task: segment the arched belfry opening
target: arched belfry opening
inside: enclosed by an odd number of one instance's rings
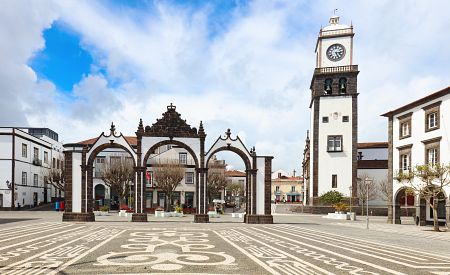
[[[176,106],[170,104],[160,118],[153,124],[145,126],[141,118],[135,136],[126,138],[121,134],[117,135],[113,124],[109,135],[101,134],[89,147],[79,143],[65,145],[67,207],[63,217],[64,221],[95,221],[93,211],[95,204],[95,194],[99,195],[99,188],[95,189],[92,181],[94,174],[94,161],[100,152],[108,148],[118,148],[131,157],[135,174],[133,182],[132,195],[132,221],[147,221],[147,213],[151,213],[155,208],[167,207],[167,205],[181,205],[194,213],[194,221],[200,223],[209,222],[207,199],[207,187],[208,163],[213,155],[222,151],[229,151],[238,155],[244,162],[247,182],[246,187],[246,213],[244,221],[248,223],[273,223],[270,204],[271,184],[271,156],[258,156],[254,147],[249,151],[238,137],[232,138],[230,128],[225,134],[217,139],[209,150],[205,150],[206,133],[202,122],[200,121],[198,129],[189,125],[176,110]],[[184,187],[183,191],[174,190],[162,192],[153,179],[157,179],[155,167],[168,158],[175,160],[185,168],[185,174],[183,180]],[[132,145],[127,140],[132,140],[136,143]]]

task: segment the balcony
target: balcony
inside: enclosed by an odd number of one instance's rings
[[[35,165],[38,166],[42,166],[42,160],[38,159],[39,158],[34,158],[32,162],[34,166]]]
[[[337,73],[350,72],[357,72],[358,70],[358,65],[349,65],[345,66],[329,67],[317,68],[313,71],[315,75],[320,74]]]

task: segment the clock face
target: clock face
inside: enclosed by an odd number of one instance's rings
[[[343,45],[339,44],[333,44],[327,49],[326,54],[329,60],[334,61],[338,61],[342,59],[345,55],[345,48]]]

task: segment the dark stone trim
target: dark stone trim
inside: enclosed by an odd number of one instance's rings
[[[405,145],[396,147],[397,150],[402,150],[411,149],[413,146],[413,144],[409,144]]]
[[[386,113],[381,115],[382,116],[388,117],[393,116],[397,114],[411,109],[427,103],[428,102],[444,96],[448,94],[450,94],[450,86],[443,89],[432,94],[415,101],[408,104]]]
[[[195,214],[194,217],[194,222],[197,223],[209,223],[209,215],[207,214]]]
[[[358,107],[358,103],[357,98],[358,94],[356,90],[357,88],[356,84],[355,84],[354,91],[352,99],[352,194],[357,194],[357,180],[358,158]],[[355,78],[355,82],[356,82],[356,76]]]
[[[442,100],[435,102],[426,106],[421,109],[426,110],[428,110],[433,108],[438,107],[441,105],[442,101]]]
[[[410,112],[408,113],[407,113],[403,115],[397,117],[398,120],[406,120],[411,118],[413,113],[414,112]]]
[[[248,214],[250,215],[246,215],[245,219],[245,223],[252,224],[273,224],[273,216],[271,215],[254,215]]]
[[[440,142],[440,141],[442,138],[442,136],[438,137],[437,137],[421,141],[421,142],[425,144],[434,143]]]
[[[130,221],[135,222],[148,222],[148,220],[147,213],[133,213],[132,216],[132,220]]]
[[[272,161],[273,157],[264,157],[265,166],[264,183],[265,192],[264,195],[264,214],[266,215],[270,215],[271,213],[271,181]]]
[[[393,117],[389,117],[388,124],[388,180],[388,203],[387,201],[388,209],[388,220],[387,222],[392,224],[393,222],[394,211],[393,206]]]
[[[95,217],[93,212],[83,213],[64,212],[63,214],[62,221],[65,222],[95,222]]]
[[[86,208],[86,203],[89,198],[86,197],[86,182],[87,184],[86,177],[86,172],[90,173],[89,174],[87,178],[92,179],[93,175],[93,170],[92,166],[91,169],[86,169],[85,162],[86,164],[86,148],[84,148],[82,152],[82,159],[81,164],[82,162],[81,169],[81,186],[82,198],[81,211],[84,212],[89,212],[88,209],[90,209],[89,206]],[[89,191],[89,187],[87,193],[90,194]]]
[[[15,130],[13,127],[12,144],[12,164],[11,183],[11,208],[14,209],[15,207]]]
[[[423,108],[425,112],[425,116],[424,121],[425,132],[429,132],[440,129],[440,119],[441,121],[440,114],[440,104],[441,102],[439,100],[438,104],[432,104],[428,106],[425,108]],[[428,115],[433,114],[431,113],[436,113],[436,126],[432,128],[429,127],[428,122]]]
[[[319,160],[318,156],[319,150],[318,151],[319,143],[319,119],[320,103],[318,99],[314,101],[313,126],[313,159],[312,157],[313,165],[313,182],[312,187],[313,191],[312,194],[313,198],[318,197],[318,172]],[[313,205],[313,199],[309,200]]]
[[[72,175],[72,168],[73,152],[69,151],[65,151],[64,154],[65,171],[64,176],[65,177],[64,182],[64,186],[65,206],[65,213],[72,212]]]

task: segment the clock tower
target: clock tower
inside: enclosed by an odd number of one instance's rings
[[[319,195],[332,190],[338,191],[347,196],[356,194],[357,164],[357,95],[357,84],[358,66],[353,64],[353,26],[339,24],[339,16],[332,16],[329,21],[329,25],[320,30],[315,49],[316,57],[316,66],[310,85],[311,95],[310,107],[311,113],[311,125],[310,146],[308,196],[310,205],[317,204]]]

